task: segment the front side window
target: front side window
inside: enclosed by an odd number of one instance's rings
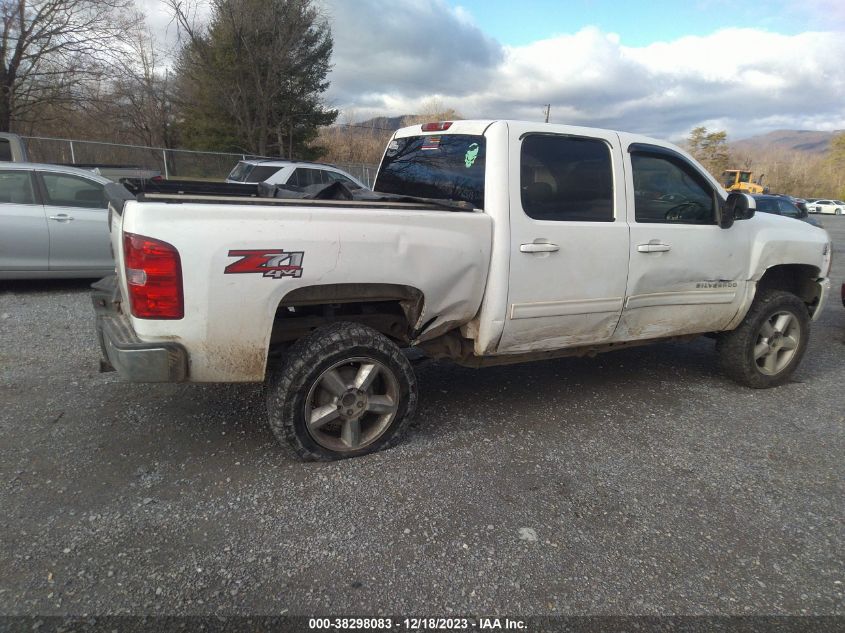
[[[31,176],[29,171],[8,170],[6,171],[0,171],[0,203],[34,204],[34,199]]]
[[[631,159],[635,192],[635,221],[642,223],[716,224],[714,192],[703,176],[690,165],[681,159],[663,155],[636,152],[631,154]]]
[[[103,185],[78,176],[46,172],[41,173],[46,192],[45,204],[56,206],[106,209],[107,205]]]
[[[323,174],[324,174],[323,170],[306,168],[297,168],[292,174],[287,184],[294,185],[300,187],[305,187],[324,184]]]
[[[521,155],[521,172],[520,183],[522,207],[527,216],[537,220],[610,222],[614,221],[612,166],[609,146],[603,140],[551,135],[529,135],[523,141]]]
[[[361,189],[360,185],[359,185],[349,178],[344,175],[337,172],[329,171],[324,171],[324,176],[328,182],[340,182],[347,186],[348,188],[353,189]]]
[[[787,200],[778,200],[778,206],[780,210],[780,214],[785,216],[798,218],[802,215],[801,210],[795,205]]]

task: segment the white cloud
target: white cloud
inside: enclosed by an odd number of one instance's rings
[[[726,130],[733,139],[779,128],[832,130],[845,128],[845,35],[839,30],[809,32],[789,36],[754,28],[730,28],[704,36],[691,36],[641,47],[626,46],[620,36],[591,27],[521,46],[505,47],[484,33],[465,9],[450,6],[443,0],[322,0],[323,11],[331,23],[335,46],[327,103],[361,119],[376,115],[397,115],[418,112],[432,97],[468,117],[542,120],[544,104],[551,103],[551,121],[612,128],[677,139],[697,125]],[[800,0],[806,16],[827,17],[830,30],[845,25],[845,4],[839,0]],[[137,0],[154,30],[172,42],[177,31],[162,0]],[[799,11],[799,0],[783,0],[784,11]]]
[[[372,0],[350,3],[334,0],[332,26],[336,41],[329,96],[334,106],[356,110],[357,116],[407,114],[419,109],[423,101],[432,96],[466,116],[481,118],[524,118],[541,121],[543,105],[550,102],[553,122],[609,127],[669,138],[684,137],[691,128],[702,123],[726,129],[736,139],[776,127],[827,129],[845,129],[845,38],[841,32],[811,32],[789,36],[751,28],[722,30],[704,37],[687,37],[642,47],[627,47],[617,34],[603,32],[593,27],[518,47],[501,47],[481,32],[461,9],[453,10],[441,1],[396,0],[388,6]]]

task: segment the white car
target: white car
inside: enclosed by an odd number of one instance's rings
[[[83,169],[45,164],[0,162],[0,279],[53,278],[95,278],[115,271],[109,239],[107,200],[103,189],[110,180]]]
[[[841,215],[845,212],[845,202],[827,199],[820,199],[808,204],[808,208],[812,207],[815,213]]]
[[[352,189],[367,189],[366,185],[346,172],[333,166],[319,163],[290,161],[286,160],[251,159],[239,161],[226,180],[227,183],[258,183],[262,182],[275,185],[293,185],[299,187],[304,187],[320,184],[329,184],[339,181],[345,184]]]

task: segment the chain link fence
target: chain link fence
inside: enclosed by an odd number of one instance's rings
[[[159,148],[125,144],[29,136],[24,138],[30,158],[34,162],[65,164],[69,165],[78,164],[124,165],[159,171],[164,178],[177,179],[224,180],[238,161],[248,158],[262,158],[246,154]],[[372,188],[378,165],[357,164],[335,164]]]

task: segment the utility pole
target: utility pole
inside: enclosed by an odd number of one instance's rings
[[[551,105],[550,104],[546,104],[545,109],[545,123],[549,123],[550,109]]]

